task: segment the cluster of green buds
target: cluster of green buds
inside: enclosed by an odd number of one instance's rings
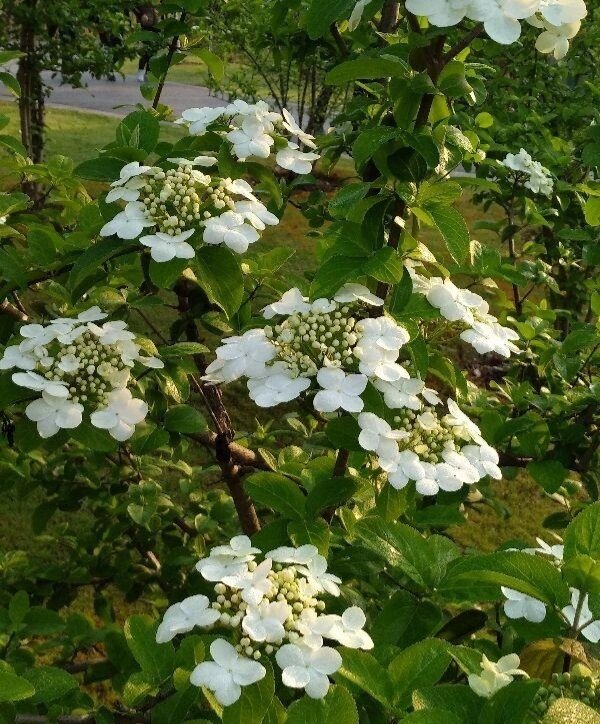
[[[279,358],[286,362],[292,376],[315,376],[326,358],[331,366],[342,367],[347,370],[357,366],[358,361],[354,356],[353,350],[361,336],[357,328],[360,324],[355,315],[359,308],[348,305],[341,306],[323,299],[322,305],[308,311],[294,313],[277,325],[265,327],[265,334],[277,346]]]
[[[399,444],[402,449],[407,449],[416,453],[422,461],[434,464],[442,461],[442,452],[447,451],[457,451],[456,437],[452,427],[442,418],[437,415],[434,406],[424,406],[422,410],[417,413],[408,409],[403,410],[402,415],[394,416],[394,422],[407,436],[401,440]]]
[[[214,178],[194,168],[190,162],[181,159],[176,169],[163,170],[159,168],[152,168],[144,177],[145,182],[140,191],[140,200],[146,208],[146,215],[161,232],[173,235],[179,234],[191,225],[210,218],[215,214],[219,215],[224,210],[233,210],[236,201],[228,194],[228,179]]]
[[[594,709],[600,709],[600,687],[597,680],[592,677],[592,672],[586,667],[574,667],[573,671],[565,673],[554,673],[549,684],[540,687],[537,693],[531,708],[532,715],[539,721],[543,718],[555,701],[565,698],[579,701]]]

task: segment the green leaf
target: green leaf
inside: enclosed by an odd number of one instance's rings
[[[345,503],[353,496],[357,489],[357,483],[350,478],[344,477],[339,477],[321,481],[310,491],[305,501],[307,517],[315,516],[321,511],[331,507],[336,508]]]
[[[268,662],[265,667],[268,671],[263,679],[252,685],[243,687],[241,697],[232,705],[223,709],[222,724],[261,724],[273,700],[275,688],[274,675]]]
[[[352,147],[352,156],[356,165],[361,168],[373,155],[381,146],[397,137],[398,133],[396,129],[383,127],[366,129],[359,134]],[[351,187],[358,186],[363,187],[365,184],[352,184]]]
[[[600,502],[596,502],[586,508],[570,523],[565,532],[564,539],[564,559],[567,560],[578,555],[586,555],[595,560],[600,561]]]
[[[74,175],[83,179],[97,181],[112,181],[119,178],[121,170],[125,164],[123,160],[108,156],[102,156],[98,158],[85,161],[78,165],[74,170]]]
[[[389,674],[371,654],[358,650],[346,649],[342,651],[343,663],[336,676],[342,676],[366,692],[386,707],[391,708],[394,695],[394,688]]]
[[[412,692],[416,689],[432,685],[440,679],[451,662],[451,658],[446,643],[438,639],[428,639],[416,643],[402,651],[398,656],[391,661],[388,670],[394,689],[395,705],[404,708],[410,703]]]
[[[322,264],[317,271],[310,287],[310,297],[313,299],[324,297],[329,297],[335,293],[346,281],[353,280],[364,272],[365,257],[350,257],[339,255],[335,255]]]
[[[345,185],[341,188],[329,203],[329,213],[335,218],[345,218],[350,211],[352,211],[356,204],[366,196],[372,185],[368,183],[353,183]]]
[[[290,705],[285,724],[358,724],[359,720],[356,705],[352,697],[346,688],[340,685],[336,685],[330,689],[325,699],[312,699],[306,696]]]
[[[165,415],[164,422],[165,429],[172,432],[193,434],[207,430],[208,426],[206,421],[202,414],[194,408],[188,405],[178,405],[168,409]]]
[[[354,532],[369,549],[386,559],[390,565],[398,567],[420,585],[426,588],[433,589],[444,579],[448,565],[460,554],[455,545],[445,537],[434,535],[426,539],[415,529],[405,524],[383,521],[380,517],[368,516],[359,521]]]
[[[30,607],[28,594],[24,590],[20,590],[12,596],[9,602],[8,609],[9,618],[12,624],[16,626],[22,623]]]
[[[116,140],[119,145],[134,148],[141,149],[149,154],[153,151],[158,141],[160,132],[160,127],[158,119],[149,112],[140,110],[127,115],[118,125],[116,131]]]
[[[305,498],[297,485],[288,478],[273,472],[257,472],[247,477],[245,481],[245,489],[253,500],[262,505],[266,506],[292,520],[303,520],[305,512]]]
[[[500,595],[500,586],[505,586],[534,597],[548,604],[560,607],[566,606],[570,598],[568,588],[558,570],[549,561],[517,551],[501,552],[471,556],[454,561],[449,565],[445,579],[438,585],[438,592],[451,600],[467,601],[496,600]]]
[[[454,684],[442,684],[442,685],[420,689],[414,692],[412,696],[412,703],[415,710],[424,710],[439,709],[451,712],[459,719],[462,724],[471,724],[477,721],[485,700],[475,694],[469,686]]]
[[[195,704],[200,694],[200,689],[194,686],[189,687],[170,696],[155,706],[152,710],[151,720],[152,724],[179,724],[187,720],[187,715],[192,706]]]
[[[198,279],[199,284],[203,288],[210,300],[219,305],[223,310],[228,318],[234,315],[242,304],[244,289],[244,281],[243,276],[238,258],[230,251],[224,247],[212,246],[204,246],[197,253],[193,267]]]
[[[6,86],[6,87],[12,95],[18,98],[21,94],[21,90],[20,85],[16,77],[9,73],[4,71],[0,71],[0,83]]]
[[[294,545],[298,547],[302,545],[309,544],[315,545],[321,555],[327,556],[331,534],[330,528],[322,518],[317,518],[313,520],[291,521],[287,526],[287,533]]]
[[[357,80],[372,80],[389,77],[406,78],[410,72],[408,66],[399,58],[389,55],[388,56],[368,57],[346,61],[329,71],[325,78],[325,84],[330,85],[342,85]]]
[[[158,350],[159,354],[162,358],[168,359],[172,358],[176,359],[183,356],[200,355],[205,354],[210,352],[209,348],[202,344],[195,342],[181,342],[172,345],[160,347]]]
[[[78,688],[78,683],[76,678],[64,670],[56,667],[47,666],[27,670],[23,675],[35,689],[35,694],[30,703],[38,704],[42,703],[46,704],[61,698]]]
[[[128,647],[139,665],[145,677],[154,684],[158,685],[173,672],[174,650],[171,643],[159,644],[155,640],[157,624],[149,616],[141,615],[133,615],[125,621],[124,632]]]
[[[537,692],[541,685],[539,681],[520,681],[513,682],[496,693],[483,707],[479,719],[479,724],[523,724]]]
[[[453,712],[442,710],[431,711],[427,710],[425,711],[417,711],[410,714],[402,719],[403,724],[464,724]]]
[[[556,492],[568,476],[569,472],[558,460],[544,460],[540,461],[533,461],[527,464],[527,470],[534,480],[543,487],[545,491],[551,494]]]
[[[378,250],[367,262],[364,269],[365,273],[387,284],[396,284],[402,279],[405,269],[402,258],[395,249],[387,246]]]
[[[207,48],[203,48],[201,49],[192,49],[192,54],[201,59],[206,65],[209,71],[209,72],[218,83],[222,81],[225,73],[225,65],[222,59]]]
[[[432,205],[427,207],[427,211],[444,240],[449,253],[456,262],[460,264],[464,263],[468,258],[470,250],[470,237],[467,225],[463,217],[457,210],[452,207],[437,205]]]
[[[343,17],[348,17],[355,3],[354,0],[329,0],[325,3],[321,0],[311,0],[311,2],[306,17],[306,29],[311,39],[319,38],[329,32],[329,26],[337,19]]]
[[[19,701],[32,697],[35,693],[35,688],[28,680],[9,671],[0,667],[0,703]]]
[[[52,610],[41,606],[34,606],[28,610],[24,618],[26,629],[28,635],[45,636],[62,632],[65,628],[65,623],[59,614]]]
[[[349,415],[343,415],[329,421],[325,428],[325,433],[328,439],[336,449],[343,449],[360,452],[362,449],[358,441],[358,438],[361,430],[356,418]]]
[[[594,227],[600,225],[600,197],[589,197],[584,206],[584,213],[587,223]]]
[[[101,266],[105,263],[115,254],[127,248],[127,244],[121,240],[109,239],[103,239],[87,248],[77,259],[72,268],[68,280],[68,287],[72,292],[78,289],[84,280],[88,277],[96,273]]]

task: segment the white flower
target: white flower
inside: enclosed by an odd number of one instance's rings
[[[69,391],[63,383],[52,380],[49,380],[33,371],[27,371],[29,372],[13,373],[12,378],[13,382],[19,386],[27,388],[36,391],[44,392],[49,395],[56,398],[67,398],[69,395]]]
[[[120,200],[128,202],[137,201],[141,194],[140,190],[144,182],[139,178],[139,183],[129,182],[123,186],[117,186],[108,191],[105,199],[106,203],[111,203]]]
[[[211,556],[227,556],[247,561],[252,560],[255,554],[260,553],[260,549],[252,545],[251,539],[246,535],[237,535],[230,539],[229,544],[217,546],[211,549]]]
[[[218,119],[224,112],[224,108],[203,107],[205,108],[192,108],[182,111],[182,117],[175,122],[177,123],[187,125],[190,135],[201,135],[205,133],[208,126]]]
[[[483,654],[481,665],[482,672],[481,675],[471,674],[467,677],[469,685],[476,694],[482,697],[488,698],[494,695],[498,691],[512,682],[515,676],[528,676],[526,672],[517,668],[520,663],[519,655],[514,654],[510,654],[502,657],[496,662],[492,662]]]
[[[290,142],[287,147],[277,152],[276,157],[276,163],[281,167],[299,174],[310,174],[313,162],[319,159],[319,154],[312,152],[304,152],[300,151],[297,145]]]
[[[295,563],[305,565],[310,561],[319,555],[316,546],[308,543],[297,548],[284,546],[273,550],[267,553],[266,557],[277,563]]]
[[[275,225],[279,224],[279,218],[273,214],[259,201],[255,199],[252,200],[247,199],[235,202],[233,211],[242,216],[256,229],[261,231],[265,229],[267,225]]]
[[[407,435],[405,431],[392,430],[391,426],[385,420],[370,412],[363,412],[358,417],[358,422],[361,429],[358,440],[361,447],[365,450],[374,452],[383,460],[395,460],[399,452],[397,441],[406,437]],[[385,465],[381,466],[385,469]]]
[[[312,149],[316,149],[316,145],[314,142],[314,136],[307,133],[300,127],[294,118],[287,109],[283,109],[282,115],[284,119],[282,123],[283,127],[292,135],[297,137],[303,144]]]
[[[190,681],[193,685],[205,687],[214,693],[216,699],[223,706],[229,706],[239,699],[241,695],[241,687],[250,685],[259,681],[266,675],[266,669],[259,663],[239,655],[231,644],[221,639],[217,639],[210,645],[210,651],[213,661],[203,662],[196,666],[190,677]]]
[[[345,610],[341,617],[337,617],[333,624],[325,634],[328,638],[332,638],[348,648],[368,650],[374,647],[373,641],[369,634],[363,630],[366,622],[366,618],[362,609],[356,606],[352,606]]]
[[[546,608],[544,603],[535,598],[507,587],[501,586],[502,592],[507,599],[504,603],[504,611],[507,617],[511,619],[522,619],[535,623],[539,623],[544,620],[546,613]]]
[[[78,427],[82,421],[83,405],[62,397],[54,397],[44,391],[42,397],[31,402],[25,409],[26,416],[37,424],[38,432],[42,438],[48,438],[54,435],[61,429],[72,429]]]
[[[249,567],[240,573],[229,575],[222,578],[222,582],[231,587],[241,591],[241,595],[244,601],[249,604],[258,605],[265,595],[272,587],[269,577],[272,567],[272,560],[267,558],[252,570]]]
[[[388,480],[393,487],[397,489],[401,489],[405,487],[410,480],[415,480],[416,491],[424,495],[435,495],[439,490],[438,480],[437,482],[435,468],[432,464],[421,461],[418,455],[413,450],[402,450],[395,460],[397,468],[388,473]]]
[[[248,127],[247,129],[241,128],[237,128],[227,133],[226,137],[233,145],[232,152],[239,160],[243,161],[250,157],[265,158],[269,158],[271,147],[274,143],[274,139],[259,127],[255,128]]]
[[[141,165],[136,161],[126,164],[121,170],[119,179],[111,183],[111,187],[117,187],[122,186],[132,179],[145,174],[151,170],[151,166]]]
[[[179,165],[188,165],[193,167],[198,166],[205,167],[209,167],[214,165],[218,162],[217,158],[213,156],[200,155],[191,160],[191,161],[185,158],[177,157],[179,158],[168,158],[167,160],[172,163]]]
[[[110,221],[105,224],[100,231],[100,236],[108,236],[115,235],[122,239],[133,239],[139,236],[143,231],[143,229],[155,225],[147,216],[144,204],[138,201],[131,201],[126,206],[124,210],[120,212]]]
[[[21,369],[30,371],[35,369],[38,361],[35,356],[28,352],[23,352],[19,345],[13,345],[5,348],[2,358],[0,358],[0,370],[7,370],[16,367]]]
[[[381,306],[384,304],[384,300],[374,294],[366,287],[360,284],[354,283],[345,283],[334,296],[334,300],[341,303],[347,303],[359,301],[375,306]]]
[[[303,565],[298,565],[297,571],[304,574],[307,579],[309,584],[317,593],[323,591],[337,597],[341,594],[338,585],[342,580],[333,574],[327,572],[327,560],[321,555],[317,554],[309,560]]]
[[[586,16],[587,12],[586,6],[584,0],[540,0],[540,5],[539,10],[544,19],[549,23],[555,26],[559,26],[565,24],[575,23],[581,20]]]
[[[586,595],[581,605],[578,622],[578,627],[584,637],[589,641],[597,644],[600,640],[600,620],[595,620],[589,606],[589,597]],[[571,588],[571,604],[562,609],[562,613],[568,621],[570,625],[574,624],[580,599],[581,591]]]
[[[368,381],[366,376],[361,374],[352,374],[346,375],[343,370],[333,367],[326,367],[319,370],[317,374],[317,381],[322,388],[315,396],[313,402],[315,409],[321,412],[332,412],[341,408],[349,412],[359,412],[363,409],[364,403],[360,396],[365,389]]]
[[[489,445],[485,444],[483,445],[467,445],[462,448],[461,452],[469,461],[477,471],[480,477],[484,477],[488,475],[493,478],[499,480],[502,478],[502,472],[498,466],[499,458],[497,451]]]
[[[176,635],[189,632],[196,626],[203,627],[209,626],[216,622],[220,616],[219,612],[209,607],[210,601],[205,595],[195,595],[185,599],[181,602],[170,606],[165,613],[162,621],[158,628],[156,635],[156,643],[164,643],[172,640]]]
[[[112,437],[119,441],[126,441],[134,433],[136,424],[144,420],[148,411],[148,405],[143,401],[133,397],[130,391],[126,388],[112,390],[107,396],[108,405],[92,413],[90,420],[93,425],[101,429],[107,429]]]
[[[550,545],[540,538],[536,538],[539,547],[537,548],[529,549],[533,552],[548,555],[554,558],[558,561],[562,561],[564,554],[564,545],[560,544]]]
[[[396,360],[399,349],[410,340],[410,336],[406,330],[397,324],[391,319],[385,316],[381,316],[376,318],[367,318],[360,321],[356,326],[357,330],[362,334],[358,344],[366,349],[373,348],[381,351],[385,353],[396,353]]]
[[[205,243],[215,245],[223,243],[234,251],[241,254],[247,251],[249,245],[258,240],[259,235],[254,227],[246,222],[244,215],[231,211],[227,211],[217,217],[212,217],[203,222],[204,227],[203,239]]]
[[[476,424],[460,409],[455,401],[449,398],[447,404],[449,412],[445,419],[448,424],[455,428],[455,434],[467,440],[472,440],[479,445],[483,446],[487,445],[481,436],[481,432]]]
[[[273,601],[263,600],[257,605],[250,605],[247,609],[242,624],[242,629],[249,635],[252,640],[257,642],[278,643],[282,641],[286,633],[283,625],[292,614],[292,609],[286,601]]]
[[[549,170],[536,161],[534,161],[529,170],[529,179],[525,182],[524,186],[529,189],[534,193],[540,193],[550,197],[553,189],[553,181]]]
[[[98,306],[94,306],[78,314],[77,319],[81,322],[92,322],[99,321],[106,318],[108,315],[102,311]]]
[[[260,407],[272,407],[295,399],[310,386],[310,380],[305,377],[295,377],[291,375],[285,363],[279,362],[269,367],[265,367],[260,376],[248,379],[247,384],[250,398]]]
[[[290,315],[296,313],[305,313],[310,311],[311,306],[306,297],[304,297],[299,289],[296,287],[285,292],[278,302],[274,302],[266,306],[262,309],[262,313],[265,319],[271,319],[277,315]]]
[[[246,535],[233,537],[229,544],[212,548],[209,556],[202,559],[196,564],[196,568],[206,580],[211,582],[220,581],[229,576],[242,576],[248,572],[248,563],[254,560],[254,554],[259,553],[260,549],[252,547],[250,540]]]
[[[504,160],[502,162],[505,167],[518,172],[527,172],[533,161],[532,157],[530,155],[525,149],[521,148],[518,154],[508,153]]]
[[[470,329],[463,331],[460,335],[460,339],[472,345],[478,353],[483,354],[490,352],[494,352],[506,358],[510,357],[511,353],[516,353],[520,352],[519,348],[513,342],[519,339],[519,335],[515,331],[496,322],[486,322],[474,321]]]
[[[358,26],[362,18],[363,13],[370,0],[358,0],[353,9],[348,22],[348,29],[353,32]]]
[[[265,368],[265,363],[272,360],[276,355],[276,349],[268,340],[263,329],[252,329],[239,336],[225,338],[222,345],[216,351],[217,358],[206,369],[206,374],[203,379],[210,382],[230,382],[244,376],[251,377],[261,377]]]
[[[167,262],[174,258],[189,259],[193,258],[195,254],[193,247],[185,241],[194,234],[194,230],[190,229],[177,235],[172,235],[162,232],[157,232],[152,235],[142,236],[139,241],[143,245],[150,248],[152,259],[157,262]]]
[[[462,321],[469,325],[475,321],[474,312],[481,314],[486,314],[488,310],[488,305],[482,297],[468,290],[458,288],[448,279],[435,278],[430,280],[430,288],[426,295],[428,302],[433,306],[439,309],[442,316],[450,321]]]
[[[276,654],[276,660],[282,671],[282,681],[286,686],[304,689],[309,697],[317,699],[324,698],[329,690],[329,681],[328,676],[336,672],[342,664],[342,657],[335,649],[328,647],[310,648],[304,644],[286,644],[279,649]]]
[[[422,393],[425,398],[425,386],[422,380],[415,378],[402,378],[392,382],[388,382],[381,380],[375,380],[374,385],[383,395],[386,406],[392,409],[405,408],[413,410],[420,410],[423,405],[422,401],[418,395]],[[430,394],[428,402],[434,399]]]

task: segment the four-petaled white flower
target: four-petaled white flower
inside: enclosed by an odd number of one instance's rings
[[[589,606],[589,598],[587,593],[580,606],[581,592],[573,588],[571,590],[571,603],[562,609],[563,614],[571,626],[573,626],[579,610],[579,616],[577,622],[578,629],[585,638],[592,643],[596,643],[600,642],[600,620],[595,620]]]
[[[241,596],[246,603],[254,605],[258,605],[265,595],[271,588],[271,583],[269,579],[269,575],[272,569],[272,560],[267,558],[252,570],[248,567],[243,572],[225,576],[221,579],[225,584],[233,588],[241,591]]]
[[[361,301],[367,304],[375,306],[381,306],[384,304],[384,300],[371,292],[368,288],[363,285],[356,283],[345,283],[334,296],[334,300],[341,303],[347,303],[357,301]]]
[[[162,232],[155,232],[154,234],[142,236],[139,241],[143,245],[149,248],[153,260],[160,263],[169,261],[174,258],[187,259],[194,258],[195,254],[193,247],[185,241],[194,234],[194,230],[190,229],[179,234],[173,235]]]
[[[216,350],[217,357],[206,369],[206,373],[203,379],[210,382],[230,382],[243,376],[254,377],[261,376],[265,368],[265,363],[272,360],[276,355],[276,350],[267,338],[263,329],[252,329],[240,336],[236,336],[224,339],[222,345]]]
[[[37,373],[32,371],[16,373],[12,375],[13,382],[18,385],[35,391],[39,391],[48,395],[54,398],[68,398],[69,392],[64,383],[48,379]]]
[[[497,662],[492,662],[483,654],[481,665],[481,675],[471,674],[467,677],[469,685],[476,694],[482,697],[488,698],[494,695],[498,691],[512,682],[515,676],[523,676],[528,677],[526,672],[518,668],[520,661],[518,654],[511,654],[501,657]]]
[[[346,374],[343,370],[333,367],[324,367],[317,373],[317,381],[323,389],[318,391],[315,396],[313,402],[315,409],[321,412],[331,412],[341,409],[351,412],[359,412],[364,408],[364,403],[360,396],[365,390],[368,380],[366,376],[361,374]]]
[[[311,544],[306,544],[297,548],[285,546],[279,547],[267,553],[266,557],[277,563],[290,563],[306,565],[310,561],[319,555],[317,547]]]
[[[472,440],[479,445],[487,445],[481,436],[481,432],[476,424],[460,409],[455,401],[450,398],[447,403],[448,409],[450,414],[446,416],[446,420],[455,430],[456,434],[467,440]]]
[[[61,429],[72,429],[78,427],[82,421],[83,406],[82,405],[64,397],[55,397],[43,391],[41,397],[28,404],[25,410],[26,416],[37,424],[38,434],[43,438],[48,438],[54,435]]]
[[[519,339],[519,335],[513,330],[507,327],[501,325],[495,321],[488,322],[475,320],[469,329],[465,330],[460,334],[460,338],[472,345],[478,353],[483,354],[490,352],[494,352],[506,358],[510,357],[511,353],[517,353],[521,350],[513,342]]]
[[[394,465],[399,452],[398,441],[407,437],[406,431],[393,430],[387,421],[370,412],[363,412],[358,417],[358,421],[361,431],[358,440],[361,447],[365,450],[374,452],[379,456],[381,468],[386,469],[385,461],[390,461]]]
[[[262,309],[262,313],[265,319],[271,319],[278,315],[290,315],[296,313],[305,313],[311,311],[311,305],[308,300],[297,287],[295,287],[285,292],[282,296],[279,301],[271,303]]]
[[[170,606],[165,613],[156,633],[156,643],[164,643],[170,641],[177,635],[191,631],[195,626],[204,627],[210,626],[220,618],[219,612],[209,607],[210,601],[205,595],[195,595],[185,599],[181,602]]]
[[[327,561],[324,556],[317,554],[309,560],[303,565],[298,565],[298,571],[305,575],[309,584],[313,588],[316,593],[323,591],[337,597],[340,593],[339,584],[341,583],[341,579],[333,574],[327,572]]]
[[[206,688],[213,692],[216,699],[223,706],[229,706],[239,699],[241,695],[241,687],[248,686],[261,680],[266,674],[266,670],[260,663],[251,660],[238,654],[233,646],[222,639],[217,639],[210,645],[210,651],[213,661],[206,661],[197,665],[191,674],[190,681],[193,685]]]
[[[481,477],[488,475],[493,478],[499,480],[502,478],[502,473],[499,467],[499,457],[497,451],[486,443],[482,445],[467,445],[462,448],[461,452],[469,461],[477,471]]]
[[[283,109],[282,114],[284,120],[282,124],[285,129],[292,135],[297,137],[303,144],[312,149],[316,149],[316,145],[314,142],[314,137],[303,130],[298,124],[292,115],[287,109]]]
[[[22,351],[19,345],[13,345],[5,348],[3,355],[0,359],[0,370],[7,370],[16,367],[20,369],[30,371],[36,368],[38,360],[34,354]]]
[[[122,239],[130,240],[136,238],[143,232],[144,228],[154,226],[154,222],[148,218],[144,204],[138,201],[130,201],[126,206],[124,210],[116,214],[115,217],[105,224],[100,231],[100,236],[110,236],[115,235]]]
[[[276,157],[276,163],[281,167],[299,174],[307,174],[311,172],[313,163],[319,158],[319,154],[312,152],[302,152],[296,144],[290,142],[287,147],[277,152]]]
[[[304,689],[309,697],[316,699],[324,698],[328,692],[330,683],[328,677],[339,669],[342,663],[342,657],[335,649],[328,647],[311,648],[300,642],[299,644],[286,644],[279,649],[276,654],[276,660],[282,671],[282,680],[285,685],[294,688]]]
[[[546,613],[546,607],[544,603],[533,597],[510,588],[502,586],[501,589],[506,599],[503,606],[506,616],[511,619],[523,619],[535,623],[539,623],[544,620]]]
[[[250,224],[246,223],[244,215],[232,211],[228,211],[218,216],[212,217],[203,222],[204,226],[203,239],[205,243],[212,245],[224,244],[237,253],[245,253],[250,245],[259,239],[259,235],[255,228]]]
[[[310,386],[310,380],[304,377],[295,377],[291,375],[287,367],[282,361],[269,367],[265,367],[262,376],[248,379],[247,385],[250,398],[260,407],[272,407],[295,399]]]
[[[251,605],[247,608],[246,613],[242,621],[242,628],[253,640],[258,642],[277,643],[281,642],[285,634],[284,622],[293,614],[290,605],[285,601],[269,601],[264,599],[257,605]]]
[[[341,617],[336,617],[332,625],[325,633],[326,636],[335,640],[345,647],[356,649],[371,650],[374,646],[373,641],[369,634],[363,630],[366,622],[366,618],[362,609],[356,606],[352,606],[345,610]]]
[[[110,391],[107,396],[107,406],[92,413],[91,418],[92,425],[99,428],[108,430],[111,436],[118,441],[124,441],[130,438],[135,430],[135,425],[144,420],[148,411],[148,404],[142,400],[133,397],[130,390],[126,388],[121,388]]]

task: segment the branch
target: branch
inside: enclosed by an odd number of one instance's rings
[[[171,40],[167,55],[167,63],[166,68],[160,79],[152,104],[152,108],[156,110],[158,106],[167,76],[171,65],[172,59],[177,48],[179,37],[179,35],[175,35]],[[188,13],[183,9],[179,18],[179,22],[184,22]]]
[[[348,48],[346,43],[344,39],[341,35],[338,28],[336,23],[332,22],[329,28],[336,45],[339,52],[340,56],[345,57],[348,55]]]
[[[484,27],[483,23],[479,23],[474,26],[472,30],[468,33],[453,46],[449,50],[444,56],[444,63],[447,63],[453,59],[469,46],[472,41],[482,34]]]
[[[27,314],[20,310],[6,299],[4,299],[0,304],[0,314],[13,317],[17,320],[21,322],[26,322],[28,318]]]

